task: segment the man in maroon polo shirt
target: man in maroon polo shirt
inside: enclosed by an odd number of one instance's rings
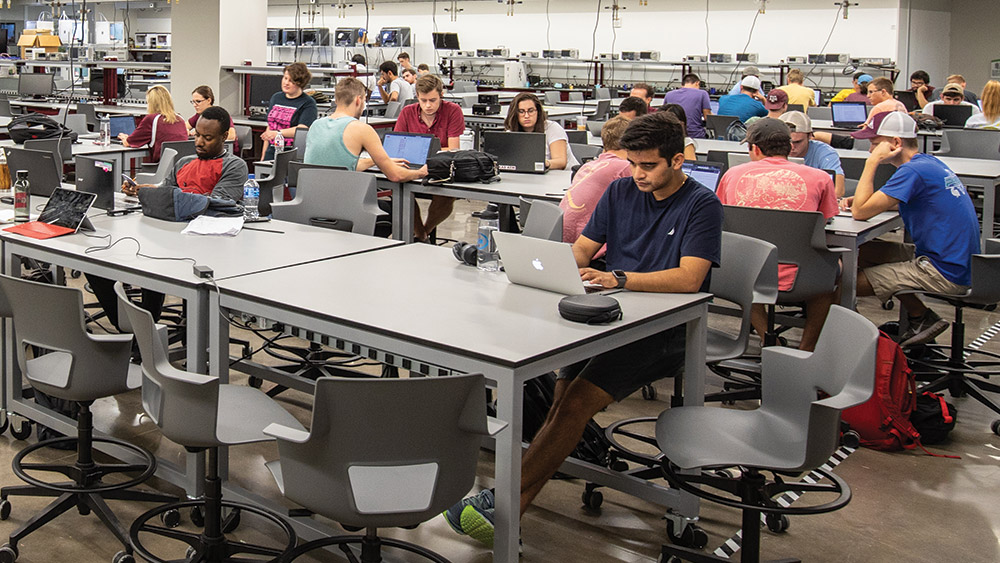
[[[394,130],[400,132],[434,134],[440,141],[442,150],[456,150],[460,148],[460,138],[465,128],[464,117],[460,105],[442,99],[443,93],[443,83],[437,76],[428,74],[417,79],[415,86],[418,103],[405,106],[399,114]],[[426,221],[421,218],[419,207],[415,208],[414,221],[414,235],[417,240],[426,240],[430,232],[451,215],[455,198],[435,195],[428,209]]]

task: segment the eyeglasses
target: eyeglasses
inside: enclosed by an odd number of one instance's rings
[[[523,109],[519,109],[517,110],[519,115],[532,115],[537,113],[537,108],[531,107],[533,108]]]
[[[203,102],[207,101],[207,99],[195,100],[197,99],[193,99],[189,102],[194,106],[196,106]]]

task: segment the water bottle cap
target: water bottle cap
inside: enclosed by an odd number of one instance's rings
[[[28,175],[28,171],[26,170],[17,170],[16,172],[16,176],[18,179],[22,179],[27,177]]]
[[[248,175],[248,180],[252,180],[255,179],[255,174],[251,173],[249,174]]]

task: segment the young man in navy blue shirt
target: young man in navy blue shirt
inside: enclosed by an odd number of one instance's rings
[[[608,287],[635,291],[686,293],[708,291],[711,268],[720,262],[723,209],[714,192],[683,174],[684,127],[670,112],[657,112],[633,120],[619,142],[627,152],[633,176],[612,182],[597,205],[590,220],[572,248],[583,280]],[[587,422],[606,406],[661,378],[676,375],[683,364],[685,329],[682,325],[562,369],[556,382],[555,399],[545,422],[522,459],[521,515],[580,440]],[[493,494],[487,489],[447,510],[445,517],[456,531],[465,533],[491,546],[493,538]],[[589,268],[591,260],[606,243],[608,272]]]

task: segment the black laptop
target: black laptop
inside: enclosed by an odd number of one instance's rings
[[[112,212],[115,208],[115,200],[121,184],[114,161],[101,156],[76,156],[76,191],[93,193],[96,197],[92,206]]]
[[[497,160],[499,170],[505,172],[534,173],[544,173],[548,171],[545,165],[546,140],[544,133],[499,131],[483,131],[482,136],[482,151],[494,156]]]
[[[831,106],[832,123],[834,127],[850,129],[855,129],[866,122],[868,112],[866,103],[862,102],[835,102]]]
[[[120,116],[109,116],[109,125],[111,142],[121,142],[117,139],[122,132],[127,135],[131,135],[135,131],[136,125],[134,116],[128,115],[124,115]]]
[[[914,92],[907,90],[902,91],[896,91],[894,94],[894,98],[903,104],[906,108],[908,112],[916,111],[920,108]]]
[[[972,114],[973,110],[973,106],[964,104],[958,105],[949,105],[942,103],[937,103],[932,106],[932,112],[934,116],[940,119],[944,122],[945,127],[964,128],[965,124]]]
[[[9,169],[13,177],[19,169],[28,171],[29,191],[30,195],[49,197],[55,189],[61,187],[62,173],[60,161],[52,152],[12,147],[3,147]]]

